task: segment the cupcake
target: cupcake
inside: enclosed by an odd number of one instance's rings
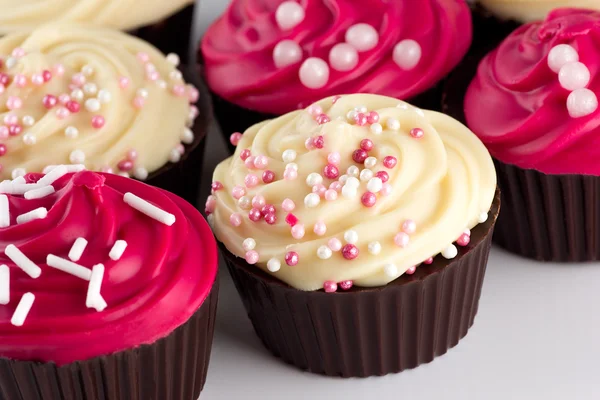
[[[177,67],[176,57],[166,57],[148,43],[118,31],[81,25],[52,24],[27,33],[15,33],[0,38],[0,179],[15,178],[29,172],[43,172],[46,167],[66,163],[83,164],[89,169],[131,176],[170,191],[192,202],[196,200],[203,153],[203,140],[208,124],[207,98],[202,99],[201,113],[195,105],[199,100],[199,91],[191,85],[186,85]]]
[[[472,325],[477,309],[499,203],[493,161],[482,143],[465,126],[440,113],[417,109],[393,98],[375,95],[359,94],[325,99],[309,107],[252,127],[244,134],[234,155],[217,166],[212,185],[213,193],[206,202],[207,212],[231,274],[258,336],[273,354],[302,369],[321,374],[346,377],[363,377],[397,372],[426,363],[456,345]]]
[[[45,174],[30,174],[0,184],[0,351],[0,394],[3,399],[18,400],[42,399],[47,400],[86,399],[123,400],[196,400],[204,384],[210,355],[218,291],[216,246],[208,225],[193,207],[177,196],[142,183],[116,175],[84,171],[79,167],[60,165]]]
[[[59,1],[33,0],[0,0],[0,8],[3,12],[0,16],[0,36],[20,31],[31,31],[44,24],[52,22],[73,22],[103,26],[125,31],[137,36],[153,44],[165,53],[174,52],[184,59],[188,60],[190,39],[192,27],[195,0],[63,0]]]
[[[483,59],[464,97],[464,115],[462,97],[465,91],[461,81],[453,82],[454,86],[449,88],[448,109],[450,113],[466,120],[467,125],[481,139],[495,159],[503,196],[503,212],[498,220],[495,241],[509,251],[531,258],[548,261],[587,261],[600,259],[599,225],[596,217],[600,212],[596,196],[600,172],[600,166],[595,144],[600,136],[598,102],[596,94],[600,89],[597,67],[599,51],[595,43],[600,35],[600,12],[577,9],[559,9],[550,13],[546,20],[526,24],[515,31],[496,49]]]
[[[464,0],[377,0],[368,2],[349,0],[313,0],[302,2],[275,0],[234,0],[224,15],[209,28],[201,42],[201,54],[208,85],[213,94],[216,115],[227,139],[233,132],[242,132],[255,123],[305,107],[322,98],[339,94],[361,92],[381,94],[410,101],[419,107],[439,109],[441,92],[438,84],[462,58],[471,43],[471,18],[469,9]],[[234,135],[232,139],[234,145],[240,135]]]

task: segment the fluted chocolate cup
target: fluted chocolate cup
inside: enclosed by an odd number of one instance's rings
[[[221,250],[226,260],[228,268],[258,337],[269,351],[284,361],[301,369],[320,374],[345,377],[365,377],[398,372],[416,367],[444,354],[466,335],[476,316],[490,248],[493,229],[500,209],[500,193],[497,191],[486,222],[478,225],[472,231],[470,244],[459,249],[459,256],[449,261],[438,254],[431,265],[421,265],[413,275],[404,275],[385,286],[370,288],[354,287],[347,291],[331,293],[322,291],[303,291],[293,288],[232,254],[221,244]]]

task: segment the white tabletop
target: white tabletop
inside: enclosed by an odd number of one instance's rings
[[[222,269],[220,299],[210,368],[207,383],[201,397],[205,400],[255,399],[268,400],[333,399],[488,400],[584,400],[600,398],[600,312],[600,264],[566,265],[532,262],[494,248],[490,257],[477,318],[467,336],[445,355],[415,369],[392,375],[363,379],[345,379],[325,377],[303,372],[282,362],[267,351],[256,336],[226,269]],[[208,138],[204,188],[208,187],[212,169],[225,155],[224,145],[215,131]],[[201,0],[198,31],[203,31],[207,23],[227,5],[227,0]]]

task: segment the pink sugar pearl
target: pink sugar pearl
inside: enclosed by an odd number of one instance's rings
[[[252,265],[257,263],[259,259],[259,255],[255,250],[251,250],[245,253],[245,259],[247,263]]]
[[[244,161],[248,159],[251,155],[251,153],[249,149],[245,149],[241,151],[240,156],[241,160]]]
[[[403,248],[407,247],[409,243],[410,239],[409,235],[403,232],[398,232],[394,237],[394,241],[397,246]]]
[[[218,181],[215,181],[211,183],[211,189],[214,193],[215,192],[219,191],[223,189],[223,185],[222,183]]]
[[[360,143],[360,148],[365,151],[367,152],[372,150],[374,146],[373,142],[369,139],[363,139]]]
[[[317,193],[320,197],[323,197],[327,189],[326,188],[323,184],[317,184],[312,187],[312,191],[313,193]]]
[[[282,207],[286,212],[290,212],[294,210],[295,208],[295,203],[290,199],[284,199],[282,203]]]
[[[367,122],[370,124],[378,123],[380,119],[380,118],[379,114],[375,111],[372,111],[368,113],[367,118]]]
[[[274,172],[270,170],[267,170],[263,172],[262,177],[263,182],[266,184],[272,183],[275,179],[275,174]]]
[[[246,194],[246,192],[244,188],[240,186],[234,186],[232,190],[232,195],[235,199],[239,200],[240,198]]]
[[[102,128],[105,124],[105,120],[103,116],[99,115],[96,115],[92,117],[91,124],[93,128],[98,129]]]
[[[248,215],[249,219],[254,222],[259,222],[262,217],[262,215],[259,209],[255,208],[253,208],[249,211]]]
[[[284,179],[289,181],[290,180],[295,180],[297,177],[297,171],[293,169],[286,169],[284,172]]]
[[[328,189],[325,193],[324,196],[327,201],[332,201],[336,200],[338,196],[338,192],[336,190],[332,189]]]
[[[259,182],[259,178],[255,175],[253,174],[249,174],[245,176],[244,181],[245,185],[249,188],[251,188],[257,186]]]
[[[337,287],[338,287],[337,283],[333,281],[325,281],[323,287],[325,292],[328,293],[332,293],[337,291]]]
[[[353,161],[359,164],[365,163],[364,162],[368,156],[368,154],[365,150],[361,149],[358,149],[353,152],[352,157]]]
[[[266,202],[264,197],[261,195],[257,195],[253,197],[252,202],[252,207],[261,209],[264,207],[265,207]]]
[[[409,268],[405,271],[406,274],[410,275],[414,274],[416,270],[416,266],[413,266]]]
[[[429,257],[431,258],[426,259],[423,263],[428,265],[433,263],[433,257]]]
[[[406,219],[408,220],[403,221],[402,226],[402,231],[407,234],[413,234],[416,230],[416,225],[415,221],[411,219]]]
[[[456,242],[459,246],[466,246],[470,243],[470,239],[471,239],[469,235],[465,233],[464,233],[460,235]]]
[[[324,167],[323,174],[326,178],[331,179],[337,179],[339,176],[339,170],[335,164],[331,163],[329,164],[328,164]]]
[[[246,168],[250,169],[254,169],[254,161],[256,157],[251,155],[244,160],[244,165],[245,163]]]
[[[388,183],[384,183],[379,193],[383,196],[387,196],[391,194],[392,190],[392,188],[390,184]]]
[[[264,216],[265,222],[270,225],[272,225],[276,223],[277,219],[276,214],[272,213],[271,213]]]
[[[230,215],[230,224],[236,227],[240,226],[242,222],[242,217],[240,214],[234,213]]]
[[[326,226],[326,225],[323,221],[319,221],[315,223],[314,228],[314,233],[318,235],[319,236],[321,236],[325,234],[327,229]]]
[[[266,204],[262,207],[261,212],[263,216],[265,216],[269,214],[274,214],[276,213],[276,209],[274,205],[270,204]]]
[[[346,280],[341,282],[340,281],[339,285],[342,290],[348,290],[352,288],[353,286],[353,281],[351,280]]]
[[[328,162],[329,163],[334,165],[335,166],[339,165],[340,161],[341,161],[341,157],[339,152],[333,152],[329,153],[327,158]]]
[[[313,150],[315,148],[314,143],[314,142],[313,138],[307,138],[305,141],[305,146],[307,150]]]
[[[391,169],[395,167],[397,163],[397,159],[395,157],[391,156],[386,156],[383,161],[383,164],[386,168]]]
[[[342,189],[343,185],[341,182],[337,181],[330,183],[329,189],[335,190],[336,192],[340,192]]]
[[[377,199],[375,194],[371,192],[367,191],[368,192],[365,192],[361,198],[361,200],[362,204],[366,207],[373,207],[376,203]]]
[[[230,137],[230,142],[233,146],[237,146],[242,137],[242,134],[239,132],[234,132]]]
[[[359,253],[359,251],[357,247],[353,244],[346,244],[342,249],[342,255],[345,259],[350,260],[352,260],[358,257]]]
[[[261,156],[257,156],[254,160],[254,167],[258,169],[266,169],[268,166],[269,162],[267,157],[263,155],[259,155]]]
[[[303,224],[295,224],[291,229],[291,233],[293,238],[298,240],[302,239],[305,235],[305,229]]]
[[[292,251],[285,254],[285,261],[288,266],[293,266],[297,265],[299,261],[299,257],[298,253]]]
[[[412,128],[410,132],[411,137],[418,139],[422,138],[424,135],[424,131],[420,128]]]
[[[323,111],[322,107],[317,104],[312,104],[307,108],[307,112],[311,115],[313,116],[317,116],[323,113]]]
[[[389,174],[385,171],[378,171],[375,175],[375,177],[378,177],[382,182],[383,183],[387,182],[389,179]]]
[[[328,241],[328,246],[331,250],[336,252],[340,250],[342,248],[342,244],[340,240],[336,238],[333,238]]]

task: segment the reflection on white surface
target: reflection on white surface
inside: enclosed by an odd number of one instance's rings
[[[459,345],[431,363],[399,374],[365,379],[341,379],[318,376],[300,371],[271,356],[255,335],[226,269],[222,267],[218,317],[208,379],[201,398],[205,400],[255,399],[268,400],[332,399],[489,400],[584,400],[600,398],[599,360],[600,356],[600,263],[576,265],[543,264],[525,260],[495,248],[491,254],[475,324]],[[203,200],[207,196],[212,168],[225,156],[225,148],[218,133],[210,132],[207,148]],[[226,7],[227,0],[201,0],[199,32],[204,30],[207,23]]]

